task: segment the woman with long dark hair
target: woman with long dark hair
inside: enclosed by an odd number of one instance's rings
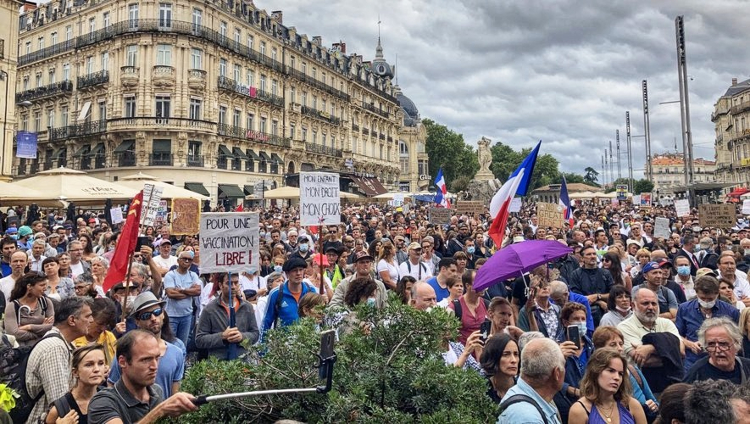
[[[625,278],[625,274],[622,269],[620,258],[615,252],[610,251],[605,254],[602,259],[602,268],[608,270],[612,276],[615,285],[622,285],[628,290],[632,290],[632,283],[629,279]],[[631,283],[629,288],[628,283]]]
[[[481,354],[479,362],[488,379],[489,384],[488,395],[493,401],[499,404],[509,389],[515,385],[520,367],[520,350],[516,341],[508,335],[500,333],[494,335],[487,340]]]
[[[15,337],[20,346],[32,346],[43,337],[45,333],[51,329],[54,321],[54,306],[51,300],[47,299],[44,294],[47,286],[47,278],[35,272],[30,272],[19,278],[16,282],[6,309],[4,323],[6,333]]]

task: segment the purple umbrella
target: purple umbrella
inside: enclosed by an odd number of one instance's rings
[[[573,250],[557,241],[549,240],[531,240],[510,245],[501,249],[486,262],[477,273],[473,286],[476,291],[480,291],[503,281],[521,276],[539,266],[562,257],[572,252]]]

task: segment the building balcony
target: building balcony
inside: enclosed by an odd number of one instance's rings
[[[152,84],[155,88],[166,89],[173,88],[175,85],[175,68],[171,66],[163,65],[154,65],[152,73]]]
[[[173,160],[173,154],[166,152],[157,152],[149,154],[149,166],[173,166],[174,161]]]
[[[127,151],[119,153],[114,153],[115,159],[117,163],[118,167],[125,167],[136,166],[137,162],[135,153],[131,151]]]
[[[730,111],[732,115],[737,115],[746,111],[750,110],[750,101],[743,101],[745,102],[740,102],[740,103],[731,107]]]
[[[311,117],[334,125],[340,125],[341,121],[340,119],[330,115],[329,113],[312,108],[313,107],[301,106],[301,112],[303,115]]]
[[[91,121],[80,124],[65,126],[63,127],[51,128],[49,132],[49,141],[55,141],[59,140],[64,141],[73,138],[101,134],[107,131],[108,124],[106,120],[100,120],[96,121]]]
[[[350,100],[350,95],[346,93],[328,85],[309,76],[288,66],[287,66],[285,70],[287,75],[291,76],[296,79],[322,91],[337,97],[347,102]]]
[[[352,124],[352,130],[355,131],[359,131],[360,129],[359,125],[355,124]]]
[[[50,46],[38,51],[23,55],[18,58],[18,67],[22,66],[60,54],[73,50],[76,45],[75,40],[68,40]]]
[[[121,72],[120,79],[122,85],[127,88],[132,88],[138,85],[139,79],[139,68],[132,66],[124,66],[120,68]]]
[[[369,111],[379,115],[387,119],[389,118],[389,115],[387,111],[384,111],[375,107],[374,104],[368,104],[364,102],[362,102],[362,108]]]
[[[277,107],[282,108],[284,107],[284,100],[280,97],[263,90],[242,85],[231,79],[224,76],[218,76],[218,88],[227,92],[240,95],[246,98],[256,99]]]
[[[98,86],[109,82],[109,72],[105,70],[101,71],[77,78],[77,82],[76,86],[78,90]]]
[[[130,117],[128,118],[122,118],[110,119],[108,122],[108,131],[112,132],[114,131],[157,130],[169,130],[208,133],[216,134],[217,124],[214,122],[184,118],[160,117]]]
[[[237,139],[254,141],[263,144],[286,148],[291,148],[291,139],[277,135],[265,133],[260,131],[248,130],[242,127],[223,124],[218,124],[218,134],[224,136]]]
[[[66,81],[68,80],[24,91],[15,95],[16,103],[20,103],[26,101],[32,101],[44,98],[49,98],[51,97],[69,95],[73,90],[73,85],[72,81]]]
[[[193,155],[188,155],[187,158],[187,162],[186,162],[188,167],[204,167],[204,158],[203,156]]]
[[[379,139],[381,140],[385,140],[386,138],[384,134],[382,133],[381,132],[378,136]]]
[[[190,69],[188,72],[188,85],[190,89],[197,90],[201,90],[205,89],[206,83],[206,75],[207,75],[206,71],[198,69]]]
[[[305,151],[311,153],[320,154],[340,158],[344,156],[341,150],[326,146],[319,145],[305,142]]]

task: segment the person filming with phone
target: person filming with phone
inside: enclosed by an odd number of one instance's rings
[[[554,400],[563,419],[563,423],[567,421],[568,413],[573,403],[581,397],[580,382],[584,375],[589,358],[593,352],[594,348],[592,341],[587,337],[586,310],[584,305],[574,302],[567,302],[560,312],[561,322],[565,335],[565,341],[561,343],[560,347],[565,358],[565,377],[562,389],[555,395]]]

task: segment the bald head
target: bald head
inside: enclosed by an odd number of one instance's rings
[[[524,380],[532,383],[532,387],[537,383],[547,382],[550,378],[555,370],[561,370],[564,376],[565,362],[565,358],[559,346],[554,340],[547,338],[541,338],[529,341],[525,346],[522,352],[521,367],[521,374]]]
[[[435,306],[437,302],[435,290],[427,283],[423,281],[419,281],[412,286],[410,304],[415,308],[421,310],[427,310],[427,309]]]

